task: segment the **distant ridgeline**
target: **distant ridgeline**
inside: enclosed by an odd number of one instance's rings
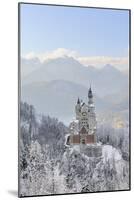
[[[96,119],[95,108],[93,100],[93,96],[91,87],[90,86],[88,93],[88,104],[86,104],[81,100],[78,97],[77,103],[75,107],[76,119],[71,122],[69,126],[69,134],[66,141],[66,145],[72,146],[74,145],[78,145],[90,156],[98,155],[99,157],[101,154],[101,145],[98,144],[96,140],[96,135],[97,123]],[[90,152],[89,150],[90,148]]]

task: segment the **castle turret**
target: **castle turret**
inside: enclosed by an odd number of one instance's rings
[[[91,86],[90,87],[88,93],[88,103],[89,111],[90,113],[94,113],[95,112],[95,108],[93,100],[93,96]]]
[[[89,130],[90,134],[91,134],[95,133],[97,122],[96,121],[95,108],[93,100],[93,96],[91,86],[90,87],[88,93],[88,101],[89,115]]]
[[[77,104],[80,104],[80,100],[78,96]]]
[[[88,102],[89,106],[91,104],[93,104],[93,96],[91,88],[91,85],[88,92]]]
[[[80,116],[81,105],[80,104],[80,99],[78,98],[76,106],[75,105],[76,118],[78,120]]]

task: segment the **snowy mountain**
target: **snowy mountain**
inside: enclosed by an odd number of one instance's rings
[[[34,58],[30,59],[22,58],[21,60],[21,64],[20,69],[22,78],[23,78],[28,75],[32,72],[40,68],[41,64],[38,58]]]
[[[117,93],[124,87],[128,85],[128,76],[118,70],[113,66],[109,65],[104,66],[102,69],[97,69],[93,66],[89,66],[87,67],[81,64],[76,60],[74,58],[65,56],[60,58],[47,60],[43,63],[39,63],[36,59],[34,63],[33,61],[35,60],[31,60],[31,66],[30,63],[30,59],[28,62],[28,66],[24,65],[24,61],[22,61],[21,69],[28,67],[26,68],[31,70],[31,73],[28,72],[26,76],[24,78],[22,82],[22,84],[26,84],[34,82],[40,82],[56,80],[62,80],[69,81],[88,87],[90,83],[95,86],[96,93],[100,96],[109,95],[107,94],[113,93]]]
[[[82,98],[84,100],[83,101],[87,102],[87,98],[88,88],[84,86],[73,82],[61,80],[54,80],[56,81],[44,82],[36,82],[24,85],[21,90],[21,96],[22,100],[34,105],[39,113],[44,113],[45,115],[49,115],[57,118],[65,122],[69,122],[73,118],[74,114],[74,108],[78,97]],[[123,111],[128,108],[127,100],[129,100],[127,98],[123,99],[122,98],[120,103],[118,100],[118,93],[117,96],[111,102],[110,100],[112,99],[110,95],[109,98],[101,98],[96,95],[98,94],[94,94],[94,99],[96,107],[96,113],[112,111],[117,112]]]
[[[36,106],[38,112],[43,113],[46,115],[49,114],[50,116],[57,117],[60,119],[69,121],[73,116],[74,114],[74,107],[76,103],[78,97],[80,94],[83,98],[87,92],[87,88],[83,86],[76,84],[72,82],[60,80],[54,80],[56,81],[44,82],[27,84],[22,87],[22,100],[27,102]]]

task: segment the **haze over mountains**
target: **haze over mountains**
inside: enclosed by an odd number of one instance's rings
[[[123,112],[128,109],[128,76],[109,64],[105,65],[102,69],[98,69],[92,66],[87,67],[79,63],[78,61],[71,57],[64,56],[64,57],[53,59],[48,60],[43,63],[40,62],[37,58],[29,60],[25,59],[22,59],[21,64],[22,84],[22,88],[21,94],[22,100],[33,104],[39,112],[62,119],[69,120],[74,116],[74,107],[76,103],[78,97],[82,98],[85,101],[87,101],[87,95],[88,89],[92,84],[92,89],[95,97],[95,101],[96,107],[97,112],[107,112],[105,111]]]

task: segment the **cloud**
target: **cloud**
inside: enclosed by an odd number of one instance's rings
[[[128,57],[116,57],[100,56],[93,56],[91,57],[80,57],[79,56],[78,61],[81,63],[87,66],[90,65],[92,65],[98,68],[100,68],[107,64],[109,64],[113,65],[119,69],[120,70],[124,70],[125,67],[125,70],[128,66]]]
[[[77,54],[77,52],[73,50],[62,48],[58,48],[58,49],[51,51],[43,53],[37,53],[31,52],[23,56],[23,57],[27,59],[31,59],[36,57],[39,58],[40,61],[43,62],[46,60],[51,59],[55,59],[57,58],[66,56],[76,58]]]
[[[104,65],[109,64],[113,65],[118,69],[122,71],[124,71],[128,70],[129,63],[129,59],[128,56],[124,57],[119,57],[101,56],[80,56],[79,53],[73,50],[69,49],[62,48],[58,48],[58,49],[51,51],[50,51],[43,53],[37,53],[31,52],[25,55],[23,55],[24,58],[29,59],[36,58],[36,57],[42,62],[43,62],[50,59],[55,59],[61,57],[66,57],[64,56],[72,57],[78,61],[82,64],[86,66],[92,65],[93,66],[97,68],[102,68]]]

